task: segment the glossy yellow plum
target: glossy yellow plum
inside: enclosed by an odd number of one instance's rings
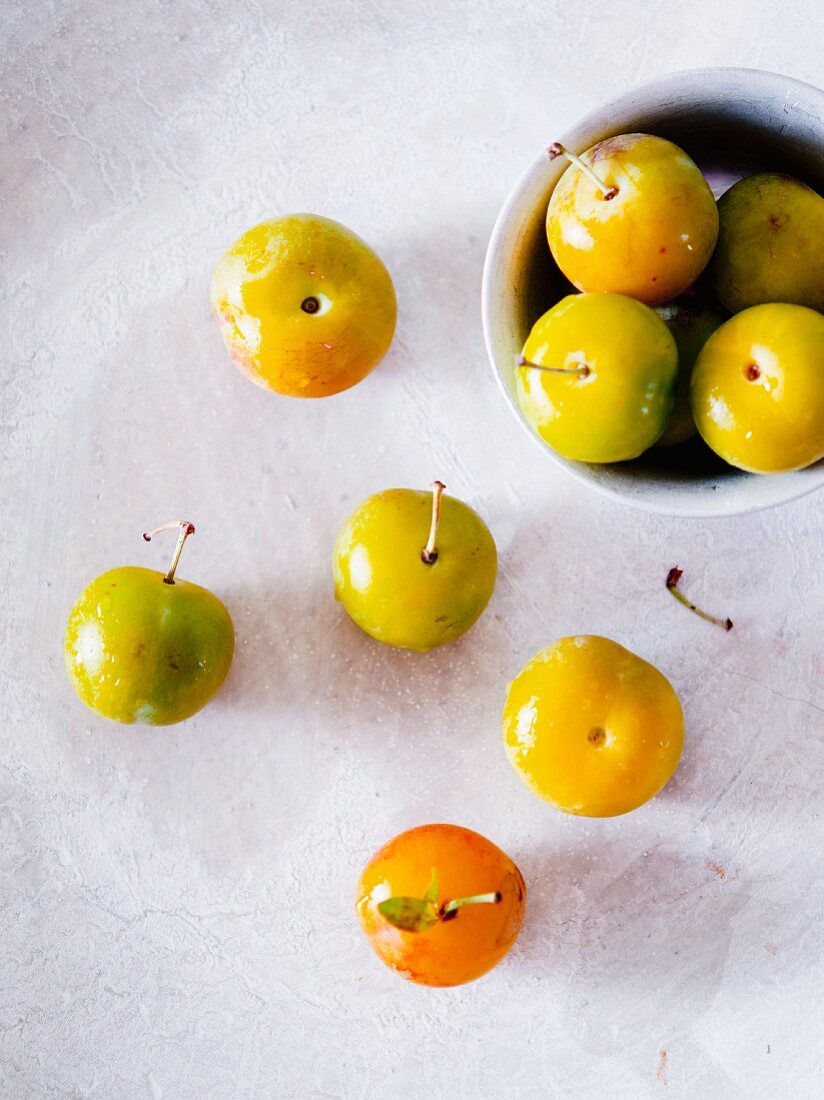
[[[657,442],[657,446],[673,446],[688,440],[698,433],[692,416],[690,400],[690,388],[692,372],[697,356],[709,337],[725,320],[725,316],[716,309],[697,300],[685,297],[664,305],[655,307],[655,311],[666,324],[675,339],[678,356],[678,376],[674,405],[664,432]]]
[[[725,461],[743,470],[761,473],[775,473],[801,469],[824,457],[824,314],[803,306],[779,303],[753,306],[736,314],[716,331],[705,344],[692,371],[691,396],[693,416],[703,440]]]
[[[523,921],[527,891],[519,869],[505,853],[482,835],[456,825],[430,824],[405,831],[378,850],[364,870],[357,887],[356,910],[363,929],[378,957],[397,974],[416,983],[441,987],[456,986],[479,978],[499,962],[515,943]]]
[[[110,570],[92,581],[74,604],[68,620],[65,637],[65,663],[73,688],[84,704],[106,718],[126,724],[165,725],[179,722],[195,714],[214,696],[226,677],[233,657],[234,634],[232,621],[223,603],[208,590],[176,578],[174,573],[183,539],[195,529],[190,524],[183,528],[171,570],[165,574],[141,567],[123,567]]]
[[[380,492],[363,501],[343,525],[334,545],[333,568],[336,596],[357,626],[384,644],[421,651],[454,641],[473,626],[491,599],[497,572],[497,555],[494,541],[484,521],[472,508],[454,497],[442,496],[444,485],[435,481],[433,493],[400,488]]]
[[[668,328],[652,309],[624,295],[591,293],[566,296],[535,323],[516,366],[516,392],[523,415],[545,441],[566,458],[593,463],[616,462],[635,458],[655,443],[664,430],[673,405],[678,369],[676,344]]]
[[[228,250],[213,273],[210,302],[231,359],[244,374],[260,386],[288,396],[314,398],[333,395],[358,383],[377,366],[391,344],[396,322],[396,300],[391,277],[377,254],[359,237],[340,223],[317,215],[297,214],[269,220],[248,230]]]
[[[715,199],[700,169],[684,151],[670,141],[651,135],[635,133],[615,136],[595,144],[578,158],[559,145],[550,147],[550,155],[563,155],[573,161],[553,189],[547,212],[546,229],[551,253],[564,275],[580,290],[618,292],[652,305],[665,302],[681,294],[696,280],[710,259],[718,234],[718,213]]]
[[[673,775],[681,756],[684,726],[682,710],[674,688],[656,668],[608,638],[587,635],[563,638],[536,655],[510,684],[503,714],[503,735],[507,754],[518,775],[533,792],[566,813],[594,817],[616,816],[637,808],[657,794]]]
[[[802,305],[824,312],[824,197],[797,179],[777,173],[759,173],[738,181],[719,199],[720,233],[711,268],[716,293],[720,301],[733,312],[758,304],[781,302]]]

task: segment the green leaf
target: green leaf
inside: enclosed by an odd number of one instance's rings
[[[428,898],[394,897],[386,900],[378,904],[378,909],[382,916],[391,924],[398,929],[411,932],[424,932],[439,922],[439,917],[432,901]],[[429,895],[432,888],[431,883],[426,895]]]
[[[433,868],[431,875],[430,883],[423,897],[424,902],[429,902],[436,907],[439,899],[439,887],[437,871]]]

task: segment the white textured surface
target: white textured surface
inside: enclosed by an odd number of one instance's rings
[[[748,63],[812,80],[820,76],[818,4],[701,0],[692,4],[590,3],[191,3],[79,0],[35,4],[3,4],[2,287],[2,547],[4,614],[0,756],[0,1093],[15,1098],[387,1097],[411,1090],[432,1097],[816,1097],[822,1095],[822,770],[824,766],[820,560],[824,525],[820,497],[742,519],[700,523],[641,515],[587,494],[539,456],[504,407],[487,366],[480,333],[479,286],[485,243],[503,196],[537,149],[584,111],[634,81],[692,65]],[[396,281],[401,316],[394,350],[376,374],[348,395],[306,405],[264,394],[232,372],[208,309],[208,275],[225,244],[267,213],[314,209],[349,223],[382,253]],[[564,632],[605,632],[661,665],[683,695],[689,730],[684,762],[666,793],[630,818],[599,822],[563,818],[531,797],[509,769],[498,739],[505,682],[536,649]],[[97,720],[75,701],[62,670],[62,626],[76,592],[103,568],[125,563],[165,564],[167,547],[140,543],[142,528],[184,513],[199,524],[181,572],[219,592],[234,615],[239,643],[232,675],[217,702],[182,728],[124,730]],[[328,556],[336,527],[361,496],[387,485],[424,485],[436,475],[486,515],[503,555],[499,586],[487,616],[462,643],[426,656],[389,652],[357,633],[331,599]],[[483,982],[454,991],[430,991],[401,982],[377,963],[355,924],[351,896],[360,867],[377,845],[402,828],[440,818],[480,829],[518,860],[531,890],[526,926],[515,952]],[[737,622],[729,637],[686,614],[662,589],[667,567],[680,562],[694,596]]]

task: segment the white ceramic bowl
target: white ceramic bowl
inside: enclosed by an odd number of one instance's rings
[[[701,517],[741,514],[791,500],[824,485],[824,461],[799,472],[766,476],[742,473],[719,461],[699,440],[673,448],[654,448],[635,461],[600,466],[566,460],[546,445],[523,417],[515,395],[514,360],[535,320],[569,290],[550,255],[545,234],[545,215],[550,193],[566,167],[562,157],[550,162],[543,152],[513,189],[497,221],[486,256],[482,294],[485,340],[494,372],[511,409],[548,458],[566,468],[573,477],[611,497],[648,510],[666,514]],[[672,74],[639,87],[597,109],[564,134],[547,133],[547,145],[556,140],[578,152],[607,137],[626,132],[648,132],[668,138],[685,148],[705,172],[717,196],[741,176],[757,171],[778,170],[799,177],[821,192],[824,187],[824,91],[777,74],[745,69],[705,69]]]

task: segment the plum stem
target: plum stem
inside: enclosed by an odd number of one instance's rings
[[[619,188],[615,186],[608,186],[589,165],[584,162],[582,158],[566,149],[561,143],[556,142],[549,146],[547,153],[548,159],[553,160],[559,156],[563,156],[584,173],[602,192],[605,201],[610,201],[618,194]]]
[[[175,585],[174,575],[179,561],[183,546],[188,537],[195,533],[195,527],[189,520],[175,520],[163,524],[151,531],[143,533],[143,539],[148,542],[158,533],[175,527],[179,528],[179,536],[170,566],[163,579],[166,584]]]
[[[580,378],[588,377],[591,372],[591,368],[585,363],[572,367],[561,367],[547,366],[533,362],[527,359],[522,355],[515,356],[515,366],[519,368],[524,367],[549,373],[553,373],[567,375],[574,375]]]
[[[404,931],[416,933],[424,932],[435,926],[439,921],[444,922],[455,919],[462,907],[483,903],[496,904],[501,902],[502,896],[500,892],[494,892],[459,898],[446,902],[439,906],[439,879],[437,870],[433,867],[429,886],[422,897],[402,896],[391,897],[379,903],[377,907],[382,916],[393,926]]]
[[[438,557],[438,552],[435,545],[439,523],[441,498],[446,486],[439,479],[433,482],[431,526],[427,543],[421,552],[422,561],[429,565],[434,564]]]
[[[459,910],[464,907],[477,904],[499,904],[502,900],[502,894],[498,891],[455,899],[448,902],[442,906],[439,914],[442,920],[446,921],[455,918],[458,914]]]
[[[716,625],[727,631],[733,630],[733,621],[729,618],[723,619],[709,614],[700,609],[687,598],[678,588],[678,584],[683,574],[683,570],[676,566],[669,570],[666,580],[666,587],[677,600],[691,611],[709,623]]]

